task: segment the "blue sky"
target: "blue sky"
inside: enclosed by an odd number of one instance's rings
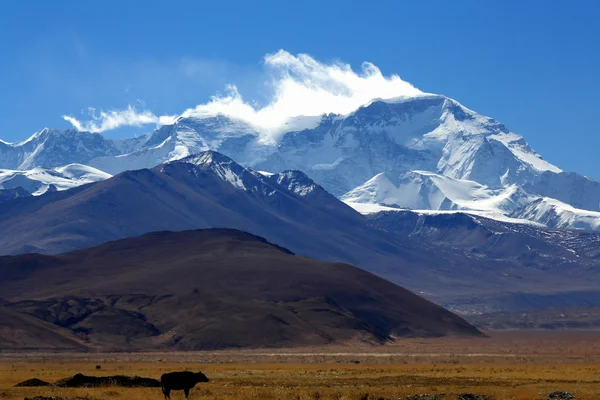
[[[520,134],[548,160],[562,168],[600,178],[596,154],[600,145],[600,131],[595,117],[600,106],[600,23],[600,3],[592,1],[425,1],[380,1],[376,3],[339,1],[261,2],[233,1],[211,2],[106,1],[100,2],[41,1],[1,3],[0,8],[0,139],[17,141],[46,126],[62,128],[70,127],[63,114],[85,119],[89,106],[99,110],[124,109],[130,106],[159,115],[172,115],[209,100],[211,95],[224,91],[227,83],[234,83],[245,100],[263,104],[269,101],[269,74],[265,72],[264,56],[283,49],[292,54],[307,53],[326,66],[339,60],[359,71],[364,60],[374,63],[385,76],[397,74],[423,91],[444,94],[485,115],[492,116]],[[131,128],[104,131],[104,135],[113,137],[133,134]],[[151,124],[134,132],[151,130]]]

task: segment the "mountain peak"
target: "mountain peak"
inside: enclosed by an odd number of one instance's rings
[[[209,150],[177,160],[166,163],[165,165],[192,165],[205,171],[209,170],[215,174],[224,181],[228,182],[237,189],[248,190],[244,183],[245,175],[250,175],[246,169],[228,157],[216,151]],[[164,165],[160,170],[164,172]]]
[[[197,166],[205,166],[215,164],[231,163],[235,163],[232,159],[216,151],[212,150],[209,150],[202,152],[188,156],[179,160],[172,161],[172,163],[186,163],[193,164]]]
[[[276,183],[285,187],[290,191],[295,193],[301,197],[305,197],[309,195],[320,187],[302,171],[296,170],[289,170],[277,174],[271,175],[270,179],[274,180]]]

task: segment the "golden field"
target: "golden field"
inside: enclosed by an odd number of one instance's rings
[[[340,400],[379,399],[398,399],[408,395],[446,393],[445,399],[454,399],[458,393],[486,394],[498,399],[545,399],[550,391],[561,390],[576,394],[578,399],[600,400],[600,333],[496,333],[486,339],[459,339],[401,340],[394,344],[380,347],[353,345],[317,348],[180,353],[67,354],[0,354],[0,399],[21,399],[38,395],[51,396],[81,396],[93,399],[163,399],[160,388],[121,388],[117,387],[80,389],[44,387],[38,388],[14,388],[16,383],[35,377],[50,382],[79,373],[90,375],[136,375],[158,379],[162,373],[177,370],[201,370],[211,379],[210,383],[197,385],[190,395],[191,399],[335,399]],[[171,398],[183,398],[183,392],[173,392]]]

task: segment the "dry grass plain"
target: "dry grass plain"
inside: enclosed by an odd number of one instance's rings
[[[401,340],[394,344],[379,347],[352,345],[317,348],[180,353],[64,354],[25,353],[21,354],[0,353],[0,399],[21,399],[38,395],[53,396],[83,396],[92,399],[163,399],[159,388],[97,388],[83,389],[51,388],[14,388],[15,383],[35,377],[52,382],[79,372],[90,375],[135,375],[157,378],[164,372],[187,369],[204,371],[211,379],[211,383],[198,385],[191,393],[191,399],[211,399],[236,400],[240,399],[349,400],[370,399],[399,399],[411,394],[446,393],[445,399],[454,399],[458,393],[488,394],[497,399],[546,399],[548,393],[555,390],[568,391],[577,395],[577,399],[600,400],[600,332],[576,332],[560,333],[538,332],[494,333],[487,339],[455,339]],[[183,398],[183,392],[174,392],[172,398]]]

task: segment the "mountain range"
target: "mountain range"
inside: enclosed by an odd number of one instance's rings
[[[330,115],[293,120],[288,131],[278,136],[268,135],[247,123],[220,115],[205,117],[180,117],[148,134],[128,139],[108,139],[97,133],[43,129],[22,143],[0,143],[0,254],[8,255],[27,253],[57,254],[156,231],[177,231],[212,228],[233,228],[259,235],[304,257],[356,265],[409,289],[455,311],[466,314],[552,307],[600,305],[597,274],[599,233],[592,232],[600,226],[600,182],[572,173],[564,172],[541,158],[522,138],[491,118],[485,117],[444,96],[426,95],[408,99],[376,100],[347,115]]]
[[[567,173],[546,161],[528,145],[524,139],[493,119],[478,114],[452,99],[438,95],[426,95],[413,98],[393,100],[376,100],[347,115],[332,114],[302,119],[302,123],[290,123],[289,131],[277,136],[267,136],[247,123],[221,115],[200,118],[178,117],[172,125],[165,125],[146,135],[128,139],[108,139],[99,134],[72,130],[43,129],[24,141],[16,143],[0,142],[0,168],[25,171],[37,168],[53,170],[72,163],[94,168],[95,179],[130,170],[147,168],[209,150],[214,150],[230,157],[243,166],[272,173],[288,170],[300,170],[332,194],[351,203],[376,204],[421,210],[461,211],[497,219],[510,218],[540,223],[549,227],[595,229],[600,228],[600,182],[574,173]],[[69,185],[84,184],[85,180],[74,179]],[[29,191],[38,195],[42,191],[34,185]],[[33,180],[40,171],[36,173],[24,172]],[[49,184],[40,178],[40,188]]]
[[[558,304],[566,297],[577,298],[580,305],[599,302],[596,246],[600,241],[600,233],[589,231],[550,229],[539,224],[501,221],[460,213],[426,215],[401,209],[379,206],[377,212],[361,214],[331,194],[301,171],[286,171],[275,174],[245,168],[218,152],[208,151],[146,169],[122,172],[108,179],[66,190],[8,200],[0,208],[0,254],[11,255],[26,253],[56,254],[157,231],[177,231],[212,228],[232,228],[259,235],[300,255],[326,261],[344,262],[358,266],[463,314],[519,309],[523,307],[544,308],[550,298]]]

